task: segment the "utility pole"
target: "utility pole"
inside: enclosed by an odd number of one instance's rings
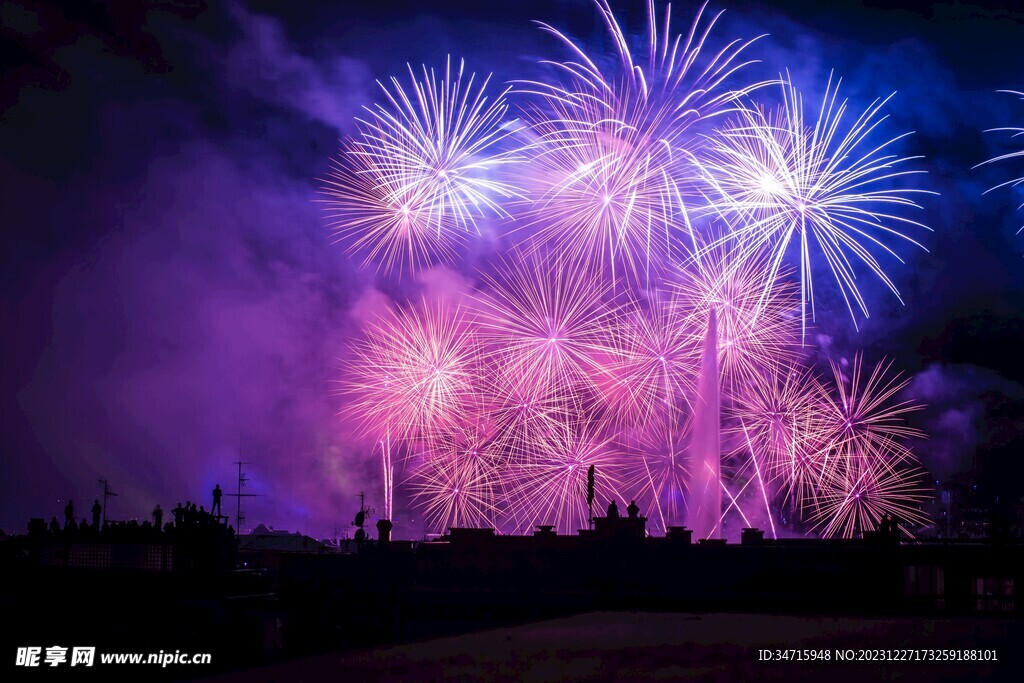
[[[242,489],[249,480],[243,471],[243,465],[251,463],[244,461],[236,461],[231,464],[237,465],[238,472],[236,493],[225,495],[236,497],[236,533],[241,535],[242,525],[245,518],[242,512],[241,502],[243,497],[255,497],[259,494],[247,493],[243,493]]]
[[[98,479],[97,482],[103,485],[103,506],[102,510],[103,518],[103,526],[106,527],[107,517],[107,505],[109,497],[118,495],[110,489],[108,480],[104,479]]]

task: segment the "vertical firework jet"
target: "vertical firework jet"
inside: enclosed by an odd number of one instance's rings
[[[688,523],[698,539],[721,538],[721,520],[722,514],[720,389],[721,381],[718,364],[718,332],[715,308],[710,308],[703,349],[695,403],[691,450],[693,461],[689,488],[690,494]]]

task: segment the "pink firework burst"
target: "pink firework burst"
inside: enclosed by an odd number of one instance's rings
[[[727,412],[739,426],[733,426],[730,431],[737,434],[742,433],[744,443],[761,456],[771,477],[784,475],[792,471],[797,455],[814,449],[828,433],[830,425],[822,416],[827,406],[823,387],[810,370],[796,365],[784,365],[760,376],[745,386],[742,392],[737,393]]]
[[[481,336],[506,372],[515,392],[530,391],[530,385],[541,389],[555,387],[569,388],[587,381],[595,359],[607,349],[608,330],[616,311],[607,303],[611,284],[586,267],[567,259],[537,256],[529,257],[514,253],[504,259],[496,275],[484,275],[486,290],[478,296]]]
[[[688,479],[688,452],[690,423],[678,414],[666,414],[638,433],[627,435],[625,439],[627,454],[622,467],[622,493],[632,499],[636,499],[642,511],[649,520],[648,524],[655,530],[665,531],[670,526],[683,524],[685,520],[686,486]]]
[[[906,439],[923,437],[923,433],[908,424],[907,419],[910,414],[921,409],[921,405],[908,400],[897,400],[899,395],[908,385],[910,379],[887,375],[892,365],[892,361],[880,361],[868,373],[864,371],[862,354],[857,353],[849,369],[849,377],[841,363],[831,362],[835,381],[835,395],[828,395],[824,417],[830,423],[832,437],[847,458],[872,459],[895,452],[895,446]]]
[[[895,515],[907,525],[926,523],[918,504],[930,496],[922,486],[923,478],[912,454],[905,442],[909,439],[923,437],[922,433],[907,423],[907,416],[922,407],[912,402],[897,399],[910,380],[887,376],[892,362],[881,361],[868,373],[864,372],[862,355],[857,354],[847,376],[841,364],[832,362],[837,394],[829,398],[824,415],[829,424],[833,463],[822,471],[822,487],[817,493],[813,515],[817,527],[825,537],[838,535],[846,537],[874,528],[883,514]]]
[[[393,439],[414,438],[457,427],[475,400],[478,384],[478,349],[476,338],[460,308],[445,304],[423,305],[390,310],[368,325],[363,338],[356,346],[352,358],[344,363],[345,376],[342,381],[350,401],[346,409],[360,424],[363,432],[377,439],[387,436]]]
[[[612,498],[621,502],[621,480],[625,458],[611,436],[602,432],[600,425],[580,423],[567,425],[552,439],[541,439],[510,471],[509,506],[507,521],[515,531],[523,532],[538,524],[554,524],[559,533],[573,533],[588,526],[589,514],[586,499],[587,469],[593,465],[596,471],[596,506],[606,505]]]
[[[680,269],[679,279],[671,284],[676,290],[678,304],[688,316],[694,338],[689,346],[695,353],[699,351],[711,310],[716,311],[719,349],[719,364],[725,389],[742,388],[746,383],[759,381],[759,375],[781,363],[789,363],[796,359],[796,304],[791,286],[784,282],[766,280],[765,262],[757,259],[734,260],[725,246],[710,249],[702,249]]]
[[[594,374],[594,380],[615,424],[621,428],[640,427],[649,424],[658,414],[673,413],[685,409],[695,388],[696,361],[693,348],[694,336],[688,311],[677,303],[655,292],[646,301],[622,308],[611,330],[611,354],[607,361],[598,365]]]
[[[503,468],[507,464],[505,455],[495,441],[494,425],[485,419],[479,419],[437,435],[422,452],[410,478],[410,488],[414,501],[419,502],[431,530],[443,532],[452,527],[494,527],[505,497]]]
[[[828,485],[816,497],[816,507],[813,514],[816,528],[824,538],[836,537],[851,538],[868,531],[877,529],[884,515],[892,516],[905,532],[928,524],[929,520],[921,508],[930,496],[922,485],[926,477],[921,469],[908,467],[898,468],[886,466],[883,458],[878,461],[857,460],[848,466],[832,470]]]

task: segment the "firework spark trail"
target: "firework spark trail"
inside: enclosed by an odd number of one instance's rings
[[[536,141],[527,149],[534,203],[522,228],[532,228],[538,244],[552,244],[577,258],[607,265],[635,282],[650,281],[651,271],[673,257],[674,224],[686,222],[685,185],[697,175],[689,168],[693,147],[701,141],[690,129],[730,108],[735,100],[762,84],[728,88],[727,81],[747,63],[738,58],[750,42],[732,41],[715,54],[706,42],[720,14],[704,22],[704,6],[697,13],[686,37],[671,34],[671,6],[667,7],[660,33],[653,2],[649,3],[646,57],[634,54],[607,1],[594,0],[618,55],[615,66],[602,69],[598,56],[591,57],[569,37],[546,23],[538,24],[570,50],[570,60],[551,63],[562,76],[559,83],[522,82],[523,91],[539,96],[540,103],[528,109],[528,121]]]
[[[450,57],[440,78],[424,65],[421,78],[409,67],[411,86],[407,91],[396,77],[391,79],[391,89],[380,83],[388,103],[367,109],[368,117],[357,120],[360,135],[343,145],[341,158],[335,160],[323,188],[330,222],[337,240],[345,243],[350,253],[365,253],[364,265],[374,262],[387,273],[414,272],[432,263],[451,261],[466,232],[477,232],[477,220],[486,216],[508,218],[501,201],[523,196],[515,186],[501,179],[506,167],[518,163],[522,158],[508,140],[518,129],[518,124],[507,120],[506,88],[492,100],[486,93],[489,76],[477,87],[475,74],[465,75],[462,61],[453,73]]]
[[[765,479],[762,473],[762,468],[758,462],[759,458],[751,443],[749,433],[745,426],[743,426],[744,436],[747,444],[750,449],[751,461],[754,467],[756,476],[763,501],[766,514],[770,524],[770,530],[773,538],[777,538],[777,533],[775,528],[774,521],[769,502],[766,487]]]
[[[389,430],[384,438],[379,443],[381,449],[384,503],[384,518],[390,520],[393,518],[394,469],[391,436]]]
[[[855,307],[866,317],[869,309],[856,282],[856,261],[867,267],[902,303],[898,289],[872,252],[874,248],[904,262],[887,241],[905,242],[924,249],[922,245],[896,227],[929,229],[926,225],[897,214],[896,209],[921,209],[913,196],[936,193],[908,187],[890,187],[893,182],[925,171],[905,167],[919,157],[902,157],[890,150],[909,132],[872,147],[868,140],[887,117],[880,114],[891,97],[874,101],[842,132],[847,123],[847,101],[837,99],[841,80],[833,86],[830,78],[816,119],[809,123],[805,117],[802,97],[787,77],[783,81],[783,107],[773,115],[753,106],[743,110],[739,119],[717,131],[701,162],[707,184],[712,188],[709,211],[727,217],[732,229],[726,239],[739,240],[738,259],[770,255],[765,288],[772,286],[794,242],[799,250],[799,269],[804,337],[808,318],[815,319],[812,252],[818,252],[832,273],[852,319],[857,324]]]
[[[748,480],[736,495],[731,492],[723,479],[718,482],[723,491],[730,500],[729,505],[725,506],[718,521],[709,533],[708,538],[714,538],[719,527],[723,525],[729,512],[733,509],[735,509],[747,527],[751,526],[750,522],[744,513],[742,507],[738,501],[738,497],[744,492],[746,488],[752,480]]]
[[[1002,162],[1015,159],[1024,158],[1024,150],[1018,150],[996,156],[974,167],[978,168],[989,164]],[[985,191],[985,195],[989,192],[1007,187],[1016,188],[1024,184],[1024,175],[1001,183]],[[1008,132],[1014,140],[1019,137],[1024,136],[1024,128],[1014,127],[1002,127],[993,129],[986,132]],[[1018,96],[1024,101],[1024,92],[1002,90],[997,92]],[[1018,236],[1024,229],[1024,225],[1017,232]],[[1024,202],[1017,209],[1024,208]]]

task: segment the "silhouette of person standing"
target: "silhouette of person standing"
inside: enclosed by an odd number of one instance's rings
[[[218,483],[212,492],[213,498],[213,505],[211,509],[211,515],[215,515],[217,516],[221,515],[221,505],[222,491]]]
[[[174,520],[174,525],[177,529],[182,525],[183,521],[184,509],[181,503],[178,502],[177,506],[172,509],[172,513]]]
[[[92,515],[92,526],[97,529],[99,528],[99,525],[102,509],[98,499],[94,501],[94,504],[91,509]]]
[[[158,503],[152,513],[154,520],[154,526],[158,531],[162,529],[163,511],[160,505]]]
[[[65,518],[65,529],[74,526],[74,513],[73,500],[69,499],[69,500],[64,510]]]
[[[631,500],[630,504],[627,508],[627,513],[629,518],[634,519],[638,518],[639,514],[639,508],[636,504],[636,500]]]
[[[607,517],[611,519],[618,519],[620,516],[616,501],[612,500],[609,504],[607,510]]]
[[[50,533],[54,535],[58,534],[60,530],[60,526],[57,520],[56,516],[53,516],[51,520],[49,525],[49,529]]]

